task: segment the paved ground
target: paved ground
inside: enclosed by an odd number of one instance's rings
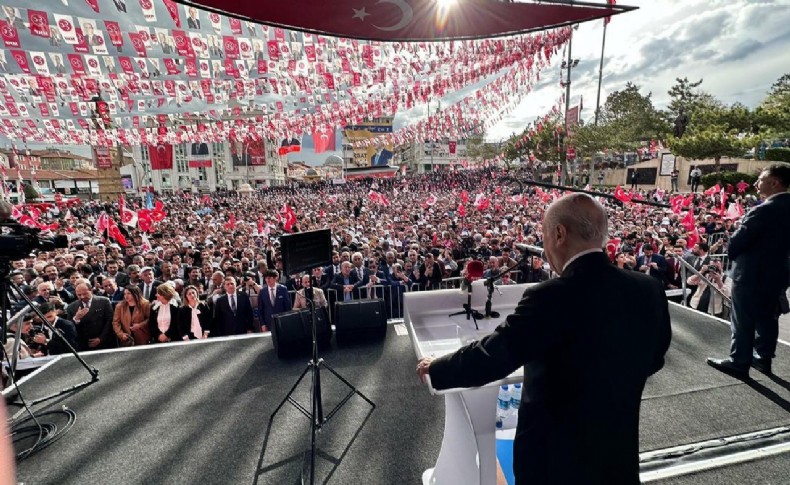
[[[790,314],[785,314],[780,317],[779,322],[779,338],[785,342],[790,343]],[[790,290],[788,290],[788,298],[790,298]]]

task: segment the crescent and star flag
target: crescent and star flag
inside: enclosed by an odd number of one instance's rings
[[[328,151],[333,151],[336,149],[335,142],[336,137],[334,128],[329,132],[321,132],[313,133],[312,137],[314,145],[314,150],[316,154],[321,153]]]
[[[160,144],[156,145],[152,145],[148,147],[151,166],[151,170],[170,170],[173,166],[173,154],[172,145],[166,144]]]
[[[387,41],[428,41],[483,38],[529,32],[609,17],[635,8],[626,6],[584,4],[578,6],[556,3],[513,3],[491,0],[464,1],[445,5],[435,0],[381,0],[376,2],[361,0],[303,0],[299,2],[283,2],[279,0],[260,0],[254,3],[247,0],[189,0],[189,4],[203,6],[208,9],[270,25],[343,37]]]

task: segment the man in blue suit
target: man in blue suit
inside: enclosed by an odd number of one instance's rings
[[[280,313],[292,310],[292,305],[289,293],[285,286],[277,283],[280,274],[275,270],[268,270],[265,278],[266,286],[262,288],[258,294],[258,303],[259,313],[262,323],[261,332],[267,332],[272,327],[274,315]]]
[[[383,147],[371,156],[371,166],[387,166],[391,160],[393,156],[393,152]]]
[[[214,305],[214,329],[211,334],[212,337],[238,335],[253,332],[253,314],[252,307],[249,296],[244,292],[238,292],[235,276],[226,276],[223,282],[225,294],[219,297]]]
[[[790,164],[773,164],[762,171],[756,184],[760,195],[766,200],[742,218],[740,228],[731,236],[728,248],[729,259],[735,263],[733,274],[731,323],[732,335],[729,359],[708,358],[707,363],[718,370],[740,378],[747,377],[750,366],[766,374],[772,374],[771,365],[778,341],[778,320],[780,301],[784,296],[790,281],[790,195],[787,191],[790,186]]]
[[[643,256],[640,256],[637,260],[637,268],[642,272],[648,274],[662,282],[663,285],[667,268],[667,263],[664,257],[654,252],[652,245],[643,245]]]

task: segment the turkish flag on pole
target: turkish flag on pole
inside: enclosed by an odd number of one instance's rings
[[[148,146],[149,153],[149,157],[151,164],[151,170],[170,170],[173,166],[173,154],[172,145],[168,144],[160,144],[156,145]]]
[[[336,136],[334,128],[328,133],[324,132],[314,133],[312,134],[314,145],[314,149],[315,153],[322,153],[328,151],[332,151],[336,150],[336,142],[335,144]]]

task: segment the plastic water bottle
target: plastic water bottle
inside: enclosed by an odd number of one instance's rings
[[[497,404],[496,425],[497,429],[502,429],[504,420],[507,416],[510,409],[512,395],[508,385],[504,385],[500,387],[498,395]]]
[[[522,391],[522,384],[515,384],[512,393],[510,404],[511,408],[516,414],[520,406]]]

